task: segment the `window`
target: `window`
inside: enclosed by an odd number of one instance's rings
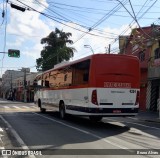
[[[88,82],[89,76],[89,72],[90,60],[87,60],[76,64],[72,66],[73,70],[73,74],[72,83],[74,85],[80,85],[87,84]]]
[[[64,81],[67,81],[67,74],[65,74],[64,77]]]
[[[49,81],[50,87],[58,88],[59,87],[67,87],[71,85],[72,83],[72,71],[70,67],[70,66],[62,68],[55,70],[54,70],[50,72],[50,77]]]
[[[142,63],[145,59],[145,53],[146,52],[142,51],[140,52],[139,53],[139,59]]]
[[[154,54],[155,52],[155,59],[156,59],[160,58],[160,48],[156,48],[158,49],[155,49]]]

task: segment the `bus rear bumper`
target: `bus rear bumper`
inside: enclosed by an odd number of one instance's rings
[[[136,116],[138,113],[139,108],[98,108],[84,107],[69,105],[67,107],[66,105],[66,110],[68,110],[70,114],[71,113],[73,112],[74,114],[81,115],[85,115],[92,116],[90,115],[102,116],[106,116],[110,117],[117,116]]]

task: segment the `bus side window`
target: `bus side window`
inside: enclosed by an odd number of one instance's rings
[[[73,72],[72,81],[73,85],[80,85],[87,84],[89,81],[89,74],[90,60],[87,60],[79,63],[75,63],[77,64],[73,65]]]
[[[67,81],[67,74],[65,74],[64,77],[64,81]]]
[[[51,87],[49,85],[49,81],[45,80],[45,87]]]
[[[43,85],[44,81],[42,79],[41,81],[41,85],[43,88]]]
[[[89,74],[88,73],[84,73],[83,76],[83,80],[84,82],[88,82],[89,76]]]

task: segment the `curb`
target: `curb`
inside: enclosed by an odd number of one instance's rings
[[[152,120],[146,119],[143,121],[150,122],[160,123],[160,120]]]
[[[9,122],[4,119],[3,116],[0,115],[0,118],[5,124],[8,128],[10,133],[20,146],[21,149],[25,150],[29,150],[28,146],[27,146],[18,134],[14,129],[9,123]],[[33,155],[29,155],[30,158],[37,158]]]
[[[147,122],[151,122],[160,123],[160,119],[158,120],[159,119],[154,120],[148,119],[144,119],[138,118],[138,120],[146,121]]]

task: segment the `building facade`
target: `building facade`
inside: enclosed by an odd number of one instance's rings
[[[4,99],[14,100],[28,102],[33,102],[34,100],[34,86],[33,86],[35,78],[37,74],[36,72],[34,73],[27,69],[22,68],[21,71],[11,70],[7,70],[2,76],[2,82],[0,88],[0,97]]]
[[[159,43],[158,38],[160,30],[159,31],[160,26],[155,25],[151,25],[151,26],[140,28],[133,29],[131,35],[127,36],[124,36],[120,37],[119,43],[120,53],[123,54],[134,55],[138,57],[140,62],[141,73],[140,90],[140,109],[144,111],[146,110],[157,111],[157,101],[159,97],[159,92],[160,92],[159,88],[160,84],[160,73],[159,69],[160,63],[159,57],[160,59],[160,54]]]
[[[24,72],[20,71],[12,70],[7,70],[2,76],[2,82],[0,96],[5,99],[12,99],[12,96],[14,99],[14,93],[15,95],[14,88],[15,88],[13,84],[13,80],[16,79],[16,78],[24,75]]]
[[[34,100],[34,81],[37,74],[38,73],[33,73],[34,72],[30,73],[26,73],[26,76],[20,77],[15,79],[13,82],[15,89],[15,100],[20,101],[29,102],[33,102]]]
[[[2,78],[0,78],[0,98],[2,98],[2,96],[1,92],[2,90],[1,91],[2,88]]]

